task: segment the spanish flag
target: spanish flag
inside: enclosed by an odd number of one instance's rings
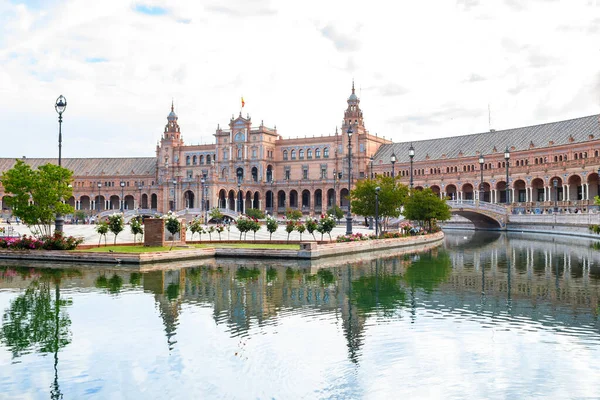
[[[245,105],[245,102],[243,96],[241,98],[241,103],[242,109]]]

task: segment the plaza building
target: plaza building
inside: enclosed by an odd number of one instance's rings
[[[479,200],[494,203],[509,203],[517,210],[544,210],[557,205],[563,209],[578,208],[585,212],[599,193],[600,141],[600,118],[596,115],[526,127],[460,136],[401,143],[394,143],[367,130],[354,85],[347,100],[340,129],[331,134],[319,136],[318,130],[304,138],[285,138],[273,127],[266,126],[262,121],[256,126],[249,115],[232,117],[226,127],[216,126],[214,144],[186,145],[173,104],[153,157],[129,158],[62,158],[62,165],[73,171],[73,197],[67,201],[75,208],[92,215],[110,210],[119,210],[162,213],[173,210],[183,213],[197,214],[215,207],[232,216],[251,208],[261,209],[272,215],[282,215],[286,209],[297,209],[307,216],[320,215],[335,204],[347,210],[349,190],[357,180],[379,175],[393,175],[417,189],[430,188],[441,196],[460,201]],[[58,161],[51,158],[22,158],[33,167]],[[4,188],[0,184],[0,199],[3,212],[10,213]],[[0,172],[12,168],[16,159],[4,158],[0,160]],[[349,151],[351,155],[351,173],[347,159]]]

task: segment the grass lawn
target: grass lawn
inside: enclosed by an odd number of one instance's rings
[[[299,244],[272,244],[244,243],[210,244],[206,244],[190,244],[189,247],[173,247],[172,251],[183,250],[188,250],[191,248],[252,248],[265,249],[282,249],[299,250]],[[169,251],[170,246],[161,247],[161,246],[148,247],[140,246],[111,246],[107,247],[101,247],[82,250],[74,250],[77,252],[109,252],[111,251],[117,253],[143,253],[154,252]]]

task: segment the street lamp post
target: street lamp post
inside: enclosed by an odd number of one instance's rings
[[[120,182],[121,190],[121,208],[120,210],[123,214],[125,206],[124,196],[124,192],[125,182],[123,181]]]
[[[482,155],[479,156],[480,172],[481,176],[480,183],[480,190],[479,201],[483,201],[484,193],[483,174],[484,156]]]
[[[175,212],[177,211],[176,206],[176,190],[177,182],[176,178],[173,178],[172,182],[174,187],[173,205],[173,211]]]
[[[101,193],[101,191],[102,183],[100,182],[97,183],[98,191],[98,197],[97,212],[99,215],[100,211]]]
[[[241,215],[242,211],[242,196],[241,189],[242,175],[242,171],[240,170],[237,171],[238,185],[238,211]]]
[[[55,109],[59,116],[58,120],[59,122],[59,132],[58,147],[59,151],[58,156],[58,166],[60,167],[62,164],[61,158],[62,144],[62,113],[65,111],[67,104],[66,98],[61,94],[57,99],[55,105]],[[58,212],[55,217],[55,231],[59,232],[63,231],[64,224],[64,220],[63,216]]]
[[[558,185],[558,179],[554,178],[556,179],[553,179],[553,184],[555,191],[554,211],[554,213],[558,213],[558,208],[557,204],[558,198],[558,189],[557,191]]]
[[[379,236],[379,193],[381,189],[379,186],[375,188],[375,196],[376,200],[375,205],[375,227],[376,235],[377,239]]]
[[[508,146],[507,146],[505,150],[504,155],[506,167],[506,201],[507,207],[510,203],[510,199],[509,182],[509,168],[510,152]]]
[[[412,143],[411,144],[409,149],[410,167],[410,188],[412,191],[413,187],[413,160],[415,153]]]
[[[369,160],[370,160],[370,179],[373,180],[374,178],[373,168],[374,158],[372,155]],[[373,217],[369,217],[369,230],[372,230],[373,228]]]
[[[59,142],[58,149],[59,147],[58,165],[61,166],[61,161],[62,139],[62,115],[66,108],[67,104],[66,98],[62,95],[60,95],[57,99],[55,105],[55,109],[59,116]]]
[[[352,232],[352,224],[351,205],[350,201],[351,179],[352,174],[351,169],[352,147],[351,141],[353,132],[350,124],[347,132],[348,138],[348,198],[347,196],[348,202],[348,210],[346,220],[347,218],[347,225],[346,234],[351,236]]]
[[[390,159],[392,166],[392,176],[394,179],[395,175],[395,169],[396,157],[394,152],[393,152]]]

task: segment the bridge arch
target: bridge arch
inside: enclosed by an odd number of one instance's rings
[[[507,215],[505,206],[476,201],[446,201],[450,208],[451,213],[466,218],[474,225],[475,229],[492,229],[496,230],[505,228]]]

